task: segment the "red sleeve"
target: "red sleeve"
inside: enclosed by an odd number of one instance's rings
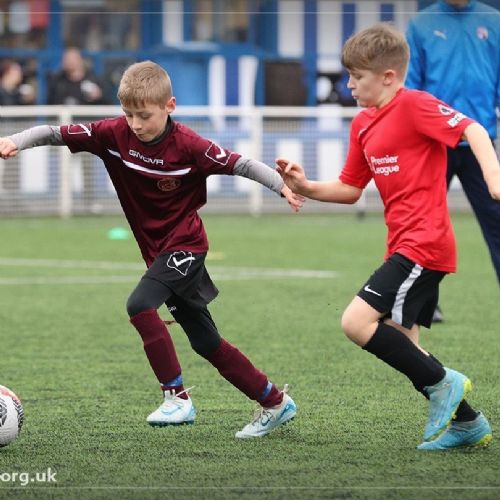
[[[372,174],[369,166],[366,160],[359,138],[361,129],[360,122],[360,114],[352,122],[350,133],[349,148],[347,158],[339,178],[342,183],[359,188],[363,190],[372,178]]]
[[[413,107],[413,119],[416,130],[421,133],[452,148],[456,147],[461,140],[464,131],[467,126],[475,122],[472,119],[452,108],[440,100],[428,93],[415,91],[409,101]]]
[[[106,135],[104,121],[99,121],[83,124],[73,124],[61,126],[61,133],[64,141],[71,151],[73,153],[85,151],[98,155],[102,153],[107,142],[105,138]]]

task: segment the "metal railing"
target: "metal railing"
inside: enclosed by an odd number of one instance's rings
[[[302,164],[309,178],[324,180],[336,178],[340,172],[347,152],[350,122],[359,109],[336,106],[326,106],[301,108],[293,107],[179,107],[172,114],[173,119],[181,121],[201,135],[245,157],[258,159],[272,166],[276,157],[285,156]],[[117,213],[121,210],[115,193],[100,159],[87,153],[72,155],[67,147],[44,147],[23,151],[15,158],[0,162],[0,216],[30,215],[58,215],[62,217],[85,213]],[[208,204],[203,210],[207,212],[243,213],[258,214],[265,212],[279,212],[289,210],[281,199],[258,184],[235,176],[210,176],[208,182]],[[0,107],[0,136],[9,135],[29,127],[46,123],[54,125],[89,122],[122,114],[120,106],[21,106],[17,107]],[[309,201],[304,209],[309,212],[332,211],[373,211],[382,209],[379,197],[374,185],[370,183],[360,201],[355,206],[342,206]],[[450,194],[450,206],[455,209],[469,209],[459,185],[453,185]]]

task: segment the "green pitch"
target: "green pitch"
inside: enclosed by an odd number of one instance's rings
[[[299,413],[291,424],[260,440],[236,441],[234,433],[250,421],[254,406],[190,348],[179,326],[170,327],[184,370],[185,386],[196,386],[191,393],[198,412],[195,425],[173,428],[149,428],[144,419],[161,401],[161,394],[145,357],[139,336],[128,322],[125,307],[127,297],[142,273],[141,261],[134,240],[111,240],[106,236],[111,228],[125,225],[122,218],[76,218],[68,221],[49,219],[0,221],[0,383],[13,389],[22,398],[27,419],[20,437],[13,445],[0,450],[0,498],[318,498],[497,498],[500,494],[500,444],[497,423],[500,416],[500,389],[499,288],[475,219],[467,215],[453,216],[459,247],[459,273],[444,279],[440,302],[447,321],[423,333],[423,345],[449,365],[468,374],[475,385],[470,402],[485,411],[497,435],[488,450],[434,454],[417,452],[426,419],[427,404],[405,378],[345,339],[339,327],[342,310],[383,257],[385,230],[381,216],[370,216],[361,221],[350,215],[309,216],[291,215],[255,218],[205,216],[205,221],[212,247],[208,266],[221,293],[210,309],[223,336],[240,348],[280,386],[288,382]],[[12,473],[42,473],[49,469],[56,474],[56,483],[7,481]]]

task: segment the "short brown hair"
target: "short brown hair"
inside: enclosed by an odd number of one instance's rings
[[[368,70],[380,73],[388,69],[394,69],[402,79],[406,74],[409,58],[409,47],[404,35],[390,25],[384,23],[380,23],[351,36],[346,42],[343,48],[342,55],[342,64],[349,70],[357,69],[362,70]]]
[[[145,61],[133,64],[126,69],[122,76],[118,89],[117,96],[122,105],[138,107],[148,104],[157,104],[161,107],[165,106],[167,102],[172,96],[172,87],[170,78],[167,72],[159,65],[151,61]]]

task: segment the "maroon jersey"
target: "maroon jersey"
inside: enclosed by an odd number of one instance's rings
[[[148,267],[159,254],[166,251],[180,250],[202,253],[208,251],[208,240],[200,217],[197,212],[207,201],[206,179],[211,174],[232,174],[234,164],[240,155],[222,148],[215,143],[200,136],[185,125],[173,122],[170,131],[159,143],[152,145],[142,143],[131,131],[124,116],[85,124],[66,125],[61,127],[62,138],[73,153],[85,151],[95,154],[102,159],[118,195],[119,200]]]

